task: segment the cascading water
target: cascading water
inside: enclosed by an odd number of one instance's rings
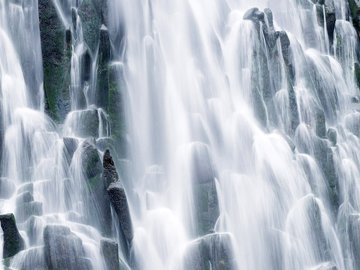
[[[360,92],[359,36],[360,30],[360,3],[356,0],[171,0],[6,0],[0,2],[0,44],[1,152],[0,206],[2,269],[47,269],[222,270],[245,269],[304,270],[360,270]]]

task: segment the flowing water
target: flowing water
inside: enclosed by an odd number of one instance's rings
[[[0,4],[0,69],[2,148],[1,163],[0,214],[15,213],[17,225],[26,247],[3,265],[12,269],[48,269],[46,235],[48,226],[56,224],[69,228],[76,244],[64,257],[72,254],[85,260],[76,269],[107,269],[100,242],[106,236],[118,243],[122,269],[166,270],[237,269],[257,270],[266,269],[282,270],[319,269],[360,270],[360,97],[353,64],[358,62],[358,36],[352,24],[346,0],[325,0],[325,6],[302,0],[108,0],[105,15],[106,26],[101,24],[100,45],[103,33],[110,33],[110,67],[118,86],[122,101],[116,110],[125,132],[122,147],[111,150],[126,193],[132,221],[133,237],[127,247],[114,209],[104,215],[102,201],[97,192],[87,186],[89,178],[97,177],[96,170],[99,162],[91,164],[90,175],[83,162],[92,152],[103,158],[106,142],[114,134],[107,105],[102,106],[104,92],[99,91],[101,61],[105,56],[100,49],[92,53],[86,34],[87,25],[79,10],[83,0],[51,0],[62,25],[71,32],[69,87],[65,89],[70,100],[63,121],[51,118],[47,112],[43,78],[48,74],[44,71],[39,23],[38,0],[2,0]],[[201,251],[202,244],[208,248],[208,254]],[[88,71],[84,73],[82,64],[85,60]],[[246,12],[256,6],[264,13],[255,10]],[[330,12],[334,17],[334,21],[327,19]],[[21,202],[25,195],[32,198]],[[56,267],[52,269],[74,269]]]

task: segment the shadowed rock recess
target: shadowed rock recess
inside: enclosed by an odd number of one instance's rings
[[[163,0],[0,0],[0,237],[1,269],[10,270],[344,270],[360,270],[360,0]]]

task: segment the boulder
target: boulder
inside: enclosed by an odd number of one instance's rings
[[[82,241],[79,237],[72,233],[68,227],[59,225],[47,225],[44,230],[44,242],[45,258],[46,264],[49,269],[55,269],[78,270],[87,270],[92,269],[91,264],[89,266],[89,260],[85,257],[85,253]]]
[[[25,248],[25,243],[18,230],[16,224],[15,218],[13,214],[6,214],[4,215],[0,215],[1,229],[2,227],[3,233],[3,240],[4,238],[3,247],[3,258],[5,258],[12,257]]]
[[[327,137],[331,143],[333,147],[334,146],[337,144],[337,133],[336,129],[332,128],[329,128],[327,132]]]

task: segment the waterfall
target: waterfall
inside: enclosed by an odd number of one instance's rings
[[[0,1],[0,225],[0,252],[3,258],[0,269],[133,270],[207,270],[265,269],[282,270],[359,270],[360,266],[360,63],[360,4],[356,0],[14,0]]]

